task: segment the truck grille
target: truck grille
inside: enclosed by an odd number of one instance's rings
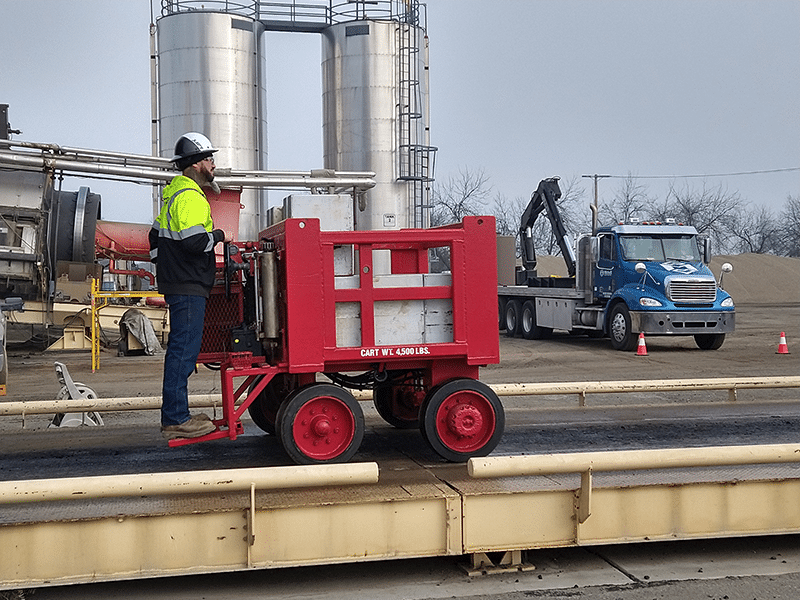
[[[668,283],[667,296],[672,302],[679,303],[713,303],[716,298],[717,286],[715,281],[686,281],[672,280]]]

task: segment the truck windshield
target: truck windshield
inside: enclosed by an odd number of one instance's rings
[[[694,236],[690,235],[658,236],[636,235],[621,236],[620,241],[624,260],[631,261],[652,261],[679,260],[696,262],[700,260],[699,250]]]

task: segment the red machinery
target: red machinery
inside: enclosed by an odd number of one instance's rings
[[[235,439],[244,430],[240,419],[246,410],[261,429],[277,434],[288,455],[297,463],[346,462],[356,453],[364,435],[363,412],[349,389],[372,389],[375,406],[386,422],[401,428],[419,427],[429,446],[448,461],[461,461],[493,451],[504,429],[503,405],[489,387],[477,380],[480,366],[499,361],[499,344],[496,323],[496,247],[494,217],[467,217],[461,224],[439,228],[386,231],[321,231],[318,219],[287,219],[262,232],[257,242],[235,242],[226,247],[207,309],[200,363],[219,363],[224,416],[215,422],[218,430],[200,438],[169,441],[174,446],[221,438]],[[451,262],[450,274],[428,274],[429,254],[433,248],[444,249]],[[391,265],[389,275],[378,274],[375,264]],[[331,382],[318,382],[318,374],[325,374]]]

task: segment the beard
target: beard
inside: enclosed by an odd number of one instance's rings
[[[220,195],[220,188],[218,184],[214,180],[214,175],[213,170],[207,167],[206,167],[204,163],[201,172],[206,181],[206,186],[210,188],[216,195]]]
[[[203,165],[201,171],[202,174],[205,178],[207,183],[210,184],[214,181],[214,175],[213,170],[209,168],[204,164]]]

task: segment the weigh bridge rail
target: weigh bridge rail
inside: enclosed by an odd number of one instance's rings
[[[579,523],[584,523],[591,514],[592,476],[593,472],[611,472],[741,465],[776,464],[800,462],[800,444],[774,444],[754,446],[732,446],[668,449],[632,450],[627,451],[485,457],[469,459],[467,465],[468,474],[472,477],[482,479],[503,477],[542,476],[571,473],[581,473],[581,487],[576,498],[576,515]]]
[[[178,495],[183,483],[172,481],[174,474],[154,474],[154,485],[136,479],[108,481],[104,477],[20,482],[0,514],[0,590],[173,575],[468,554],[476,571],[525,568],[522,551],[537,548],[662,540],[800,533],[800,444],[783,445],[677,449],[654,453],[615,452],[473,459],[468,466],[443,464],[421,465],[409,459],[393,460],[378,469],[374,463],[325,466],[335,470],[354,468],[364,480],[322,481],[312,477],[296,490],[280,484],[257,490],[253,475],[236,469],[197,475],[196,487]],[[278,480],[296,471],[323,472],[316,465],[256,469],[260,476]],[[578,479],[574,472],[590,468],[598,471],[595,485]],[[652,469],[641,472],[598,473],[637,467]],[[215,487],[235,479],[238,491]],[[506,553],[496,566],[489,557],[497,551]],[[515,466],[509,471],[491,470],[507,462]],[[724,472],[699,465],[731,465]],[[672,475],[663,467],[689,466]],[[116,484],[122,489],[103,491],[105,484]],[[103,496],[88,500],[87,489]],[[47,499],[36,494],[59,490]],[[479,479],[468,473],[492,475]]]
[[[729,401],[736,401],[738,389],[768,389],[800,387],[800,376],[783,376],[778,377],[705,378],[691,379],[638,380],[583,382],[499,384],[490,386],[498,396],[543,395],[578,394],[579,406],[585,406],[586,395],[590,393],[598,394],[609,393],[652,392],[702,391],[727,390]]]
[[[235,491],[270,490],[322,486],[360,485],[378,482],[378,466],[376,462],[360,463],[232,469],[223,470],[133,474],[10,481],[0,482],[0,504],[130,497],[175,494],[222,493]]]
[[[775,389],[800,387],[800,376],[785,376],[781,377],[758,377],[622,381],[543,383],[493,384],[489,386],[499,396],[513,396],[578,394],[580,406],[585,406],[586,394],[593,393],[667,392],[727,390],[729,401],[736,401],[738,390],[751,389]],[[152,410],[161,408],[161,398],[156,396],[138,397],[73,399],[42,401],[16,401],[0,403],[0,416],[22,416],[38,414],[77,412],[112,412],[132,410]],[[221,396],[217,394],[189,396],[190,408],[222,407]],[[372,398],[372,392],[353,390],[355,399],[366,401]]]

